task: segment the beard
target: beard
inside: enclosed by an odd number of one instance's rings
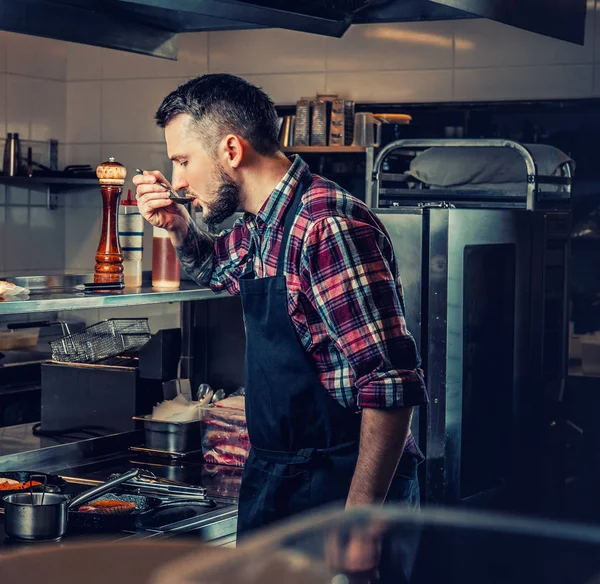
[[[211,189],[214,194],[213,199],[210,205],[203,206],[203,220],[208,227],[214,227],[233,215],[239,209],[240,199],[240,192],[238,186],[220,165],[215,176],[216,187]]]

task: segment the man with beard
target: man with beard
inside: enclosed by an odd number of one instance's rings
[[[384,227],[366,206],[332,182],[313,174],[299,155],[289,159],[279,150],[277,114],[272,100],[258,88],[235,76],[217,73],[190,80],[165,98],[156,115],[157,124],[164,129],[168,153],[173,163],[172,188],[186,190],[208,225],[217,225],[239,209],[246,213],[230,230],[216,237],[204,232],[192,220],[184,207],[173,203],[158,182],[168,182],[158,170],[134,177],[141,214],[153,225],[168,230],[183,268],[198,284],[241,296],[247,335],[245,388],[248,429],[252,448],[244,472],[239,501],[238,534],[333,501],[344,501],[348,507],[383,502],[387,498],[416,507],[420,503],[416,467],[423,458],[409,430],[413,407],[426,402],[426,392],[415,343],[405,324],[403,301],[392,244]]]

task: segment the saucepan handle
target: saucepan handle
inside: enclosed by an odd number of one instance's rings
[[[129,480],[136,477],[139,473],[139,469],[134,469],[117,477],[82,493],[70,501],[68,505],[69,509],[79,506],[84,503],[93,499],[100,495],[109,491],[114,487]]]

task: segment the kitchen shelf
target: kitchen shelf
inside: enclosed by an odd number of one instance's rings
[[[79,292],[43,290],[32,290],[32,294],[28,297],[16,297],[4,300],[0,299],[0,315],[9,315],[30,313],[107,308],[123,306],[134,306],[224,298],[229,298],[229,294],[216,294],[208,288],[203,288],[192,282],[182,281],[179,290],[158,290],[148,286],[136,289],[126,289],[118,291],[85,293]]]
[[[363,153],[367,151],[367,147],[363,146],[292,146],[282,148],[283,153],[312,153],[319,154],[342,153]]]
[[[28,188],[32,188],[51,187],[54,192],[62,190],[83,187],[98,187],[99,183],[97,178],[78,178],[56,177],[31,177],[17,176],[13,177],[5,176],[0,176],[0,184]]]

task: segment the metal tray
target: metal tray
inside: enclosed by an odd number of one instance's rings
[[[202,445],[201,434],[201,424],[200,420],[188,422],[169,422],[165,421],[151,420],[150,416],[136,417],[131,419],[144,422],[145,440],[145,448],[164,452],[179,453],[183,453],[191,451],[200,450]]]

